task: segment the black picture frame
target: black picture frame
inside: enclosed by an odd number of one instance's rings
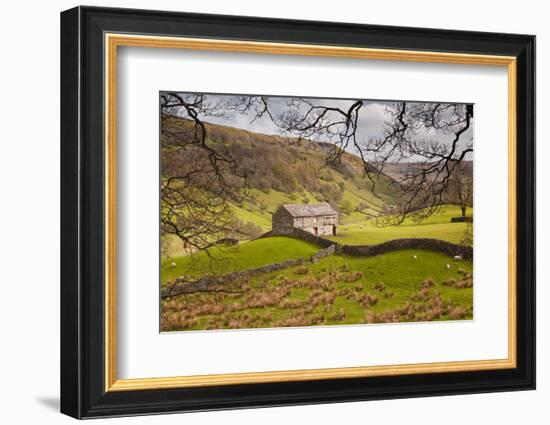
[[[77,7],[61,13],[61,387],[61,412],[76,418],[83,418],[305,404],[535,389],[535,37],[530,35],[489,33],[321,22],[91,7]],[[511,56],[517,59],[517,367],[511,369],[287,382],[110,392],[105,392],[104,289],[105,252],[104,227],[105,152],[102,141],[104,134],[104,32],[290,43]]]

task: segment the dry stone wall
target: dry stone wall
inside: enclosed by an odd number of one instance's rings
[[[398,250],[411,249],[420,249],[438,252],[451,256],[459,256],[464,259],[473,260],[473,248],[462,246],[441,240],[425,238],[397,239],[374,245],[357,246],[341,245],[327,239],[313,235],[301,229],[295,228],[290,234],[285,232],[284,236],[290,236],[316,244],[323,248],[308,258],[291,259],[254,268],[218,276],[206,276],[195,280],[187,276],[180,277],[165,286],[161,291],[161,297],[166,298],[188,293],[208,291],[227,283],[248,279],[259,274],[268,273],[308,263],[316,263],[321,259],[334,254],[341,253],[353,256],[374,256]],[[260,237],[280,236],[281,234],[270,231]]]
[[[467,260],[472,260],[473,256],[473,248],[467,247],[436,239],[422,238],[412,238],[410,239],[397,239],[388,241],[377,245],[361,246],[350,246],[344,245],[341,249],[342,253],[354,256],[374,256],[397,250],[412,249],[420,249],[438,252],[451,256],[459,256]]]
[[[378,255],[397,250],[408,249],[423,249],[442,253],[453,257],[458,255],[465,259],[469,260],[473,260],[473,248],[459,245],[438,239],[424,238],[394,239],[377,245],[352,246],[350,245],[340,245],[330,240],[317,236],[298,228],[294,228],[284,235],[289,236],[313,243],[325,248],[331,246],[335,246],[337,251],[348,255],[359,256],[371,256]],[[268,232],[260,237],[277,236],[278,234],[272,232]]]
[[[337,252],[337,245],[334,244],[326,248],[320,250],[307,259],[303,258],[291,259],[251,269],[226,274],[218,276],[206,276],[198,279],[194,279],[187,276],[178,277],[172,282],[166,285],[161,291],[161,297],[165,298],[180,295],[185,293],[204,292],[227,283],[245,280],[263,273],[268,273],[308,263],[315,263],[324,258]]]

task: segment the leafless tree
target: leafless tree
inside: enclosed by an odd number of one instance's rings
[[[245,172],[230,154],[225,144],[209,139],[207,132],[207,125],[204,121],[204,117],[220,117],[227,112],[223,105],[207,96],[198,94],[163,93],[160,98],[161,128],[161,168],[162,172],[160,192],[161,204],[161,233],[176,235],[183,241],[185,248],[191,251],[203,250],[211,246],[221,237],[232,230],[234,215],[231,209],[231,202],[235,202],[239,199],[246,177]],[[180,117],[187,118],[181,121]]]
[[[161,233],[176,235],[183,241],[185,247],[191,251],[204,250],[214,245],[217,240],[229,234],[240,234],[240,229],[231,206],[241,202],[247,196],[246,187],[247,176],[246,171],[232,155],[227,143],[221,138],[216,139],[210,134],[208,120],[212,118],[220,118],[245,114],[252,117],[252,122],[265,116],[272,121],[276,121],[271,111],[270,98],[262,96],[214,96],[206,94],[193,94],[174,92],[163,92],[160,96],[161,142],[162,149],[161,158],[162,175],[160,192],[161,202]]]
[[[162,153],[161,158],[161,232],[178,236],[191,251],[203,250],[234,230],[235,219],[231,206],[239,202],[245,194],[247,177],[246,172],[230,153],[226,142],[209,137],[209,118],[228,118],[237,114],[244,114],[253,122],[260,119],[269,119],[292,144],[305,139],[327,142],[326,165],[333,167],[338,166],[346,149],[352,151],[360,157],[364,166],[364,176],[370,180],[375,195],[380,181],[390,182],[399,204],[392,208],[393,213],[384,217],[381,224],[400,224],[407,216],[419,221],[434,213],[440,206],[456,168],[474,150],[468,130],[473,123],[473,106],[459,104],[400,102],[387,103],[385,129],[382,137],[363,137],[359,129],[365,116],[366,102],[361,100],[333,101],[325,99],[289,98],[283,111],[274,107],[272,98],[264,96],[216,96],[167,92],[160,95]],[[405,162],[409,164],[407,172],[401,178],[392,181],[384,172],[385,165],[391,162]]]
[[[449,190],[449,196],[451,200],[459,205],[461,209],[462,217],[466,216],[467,208],[472,206],[473,200],[473,177],[471,171],[466,163],[462,163],[456,167],[450,179]]]
[[[347,107],[333,106],[325,100],[319,101],[301,98],[295,98],[288,101],[288,109],[276,118],[277,123],[285,133],[302,138],[308,138],[330,142],[332,146],[327,155],[327,164],[334,166],[339,163],[345,150],[352,150],[360,156],[364,165],[364,175],[371,180],[373,191],[377,193],[377,184],[382,178],[386,164],[403,161],[409,164],[407,172],[391,185],[400,201],[395,214],[385,216],[381,223],[399,225],[407,216],[419,221],[435,213],[440,207],[450,179],[458,165],[473,152],[473,141],[467,134],[473,123],[473,106],[464,104],[401,102],[389,103],[386,107],[387,118],[383,137],[362,138],[359,129],[365,102],[360,100],[349,101]]]

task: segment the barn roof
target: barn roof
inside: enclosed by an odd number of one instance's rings
[[[323,216],[326,215],[338,215],[337,211],[328,203],[324,203],[312,204],[283,204],[281,207],[287,210],[292,216],[297,217]]]

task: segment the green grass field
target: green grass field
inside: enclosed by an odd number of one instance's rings
[[[461,215],[460,207],[453,205],[444,205],[439,212],[419,223],[415,223],[410,219],[406,219],[400,226],[387,226],[381,227],[376,225],[375,220],[366,220],[362,222],[358,222],[343,224],[338,227],[338,235],[328,238],[341,244],[354,245],[368,245],[381,243],[392,239],[409,238],[430,238],[439,239],[455,243],[459,243],[462,239],[467,228],[467,223],[451,223],[451,218],[456,217]],[[467,215],[471,216],[472,210],[468,208]]]
[[[376,214],[376,210],[367,208],[361,213],[355,211],[348,215],[340,218],[341,223],[338,229],[338,236],[328,238],[342,244],[355,245],[365,245],[382,243],[389,240],[403,238],[432,238],[444,240],[454,243],[459,243],[462,239],[467,228],[467,223],[451,223],[451,218],[461,216],[461,209],[455,205],[444,205],[436,214],[419,223],[415,223],[410,219],[406,219],[400,226],[378,226],[375,219],[370,219],[367,214]],[[284,203],[294,203],[299,202],[283,193],[271,191],[268,195],[256,190],[257,199],[262,199],[266,208],[263,212],[256,205],[248,204],[243,207],[233,207],[238,218],[245,222],[249,221],[258,225],[265,231],[271,230],[271,215],[276,207]],[[344,199],[353,201],[354,205],[360,202],[361,198],[350,192],[345,192]],[[315,202],[311,194],[304,194],[311,202]],[[468,207],[467,215],[472,216],[472,209]]]
[[[193,240],[186,244],[175,235],[163,233],[161,241],[161,284],[165,287],[179,277],[178,285],[207,276],[218,276],[297,258],[307,260],[321,248],[305,241],[284,237],[255,238],[272,228],[272,215],[281,204],[311,204],[328,201],[339,213],[337,235],[330,238],[342,245],[370,245],[401,238],[432,238],[459,243],[471,228],[467,223],[451,223],[451,218],[462,215],[460,209],[453,205],[443,205],[436,214],[417,224],[408,218],[399,226],[380,227],[377,219],[401,204],[401,194],[395,184],[405,176],[411,163],[388,163],[392,176],[382,173],[372,177],[377,186],[375,193],[371,179],[365,176],[365,161],[350,152],[338,151],[338,161],[334,161],[334,146],[305,139],[293,142],[286,137],[265,135],[225,126],[206,124],[204,143],[220,155],[227,155],[229,167],[198,167],[197,171],[205,170],[204,178],[181,178],[176,176],[181,171],[187,173],[185,152],[194,162],[199,150],[195,144],[180,144],[192,133],[195,126],[192,120],[170,116],[163,117],[163,129],[172,130],[161,134],[161,175],[166,183],[175,178],[172,189],[191,189],[179,200],[162,202],[161,213],[175,212],[167,216]],[[472,319],[473,315],[473,282],[471,261],[457,261],[443,254],[420,250],[402,250],[371,257],[332,255],[313,263],[248,277],[242,274],[230,282],[190,286],[196,291],[161,300],[161,327],[162,331],[253,328]],[[210,203],[209,210],[227,206],[232,210],[230,225],[218,232],[212,222],[221,221],[219,214],[209,218],[208,229],[202,236],[201,224],[195,225],[204,210],[178,206],[190,199],[195,204]],[[219,246],[191,254],[189,246],[214,244],[221,239],[234,239],[235,245]],[[219,189],[216,184],[210,189],[212,171],[233,187],[228,191]],[[244,172],[235,174],[233,162]],[[445,198],[456,199],[452,193],[445,191]]]
[[[320,249],[317,246],[307,242],[287,237],[272,237],[242,243],[238,245],[215,248],[211,248],[208,252],[203,252],[193,255],[176,257],[164,263],[161,267],[161,282],[164,283],[182,275],[197,276],[226,274],[231,272],[249,269],[293,258],[309,257]]]
[[[335,236],[331,236],[328,238],[341,244],[350,245],[365,245],[378,244],[392,239],[411,238],[428,238],[439,239],[454,243],[459,243],[462,238],[467,226],[466,223],[447,223],[443,224],[430,224],[414,226],[392,227],[377,227],[370,224],[361,225],[355,224],[346,225],[339,228],[339,235]]]
[[[315,264],[295,267],[267,274],[235,284],[243,293],[207,293],[182,295],[163,302],[162,317],[162,330],[187,330],[349,324],[401,321],[422,321],[460,319],[471,319],[473,314],[473,287],[454,286],[456,282],[471,281],[472,262],[466,261],[456,261],[442,254],[419,250],[405,250],[372,257],[352,257],[341,255],[327,257]]]
[[[335,255],[322,259],[318,263],[295,267],[232,283],[223,288],[225,292],[200,293],[181,295],[162,302],[161,324],[164,331],[298,326],[461,319],[471,319],[473,315],[472,262],[455,260],[442,254],[420,250],[402,250],[374,257],[357,257]],[[192,255],[173,257],[162,263],[161,280],[164,285],[182,275],[197,277],[224,274],[245,270],[294,258],[308,258],[321,248],[315,245],[297,239],[284,237],[270,237],[218,248]],[[380,243],[391,239],[422,237],[441,239],[457,243],[463,238],[467,223],[450,223],[451,218],[460,215],[458,206],[446,205],[436,214],[421,223],[408,220],[396,227],[378,227],[370,220],[339,225],[339,236],[330,238],[342,244],[363,245]]]

